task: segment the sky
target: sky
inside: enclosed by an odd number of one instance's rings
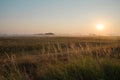
[[[96,34],[100,33],[104,35],[120,35],[120,0],[0,0],[0,34],[30,34],[43,33],[52,32],[58,34]],[[104,29],[102,31],[98,31],[96,28],[97,23],[98,24],[102,24],[104,25]]]

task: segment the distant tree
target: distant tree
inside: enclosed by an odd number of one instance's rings
[[[45,33],[45,35],[56,35],[53,33]]]

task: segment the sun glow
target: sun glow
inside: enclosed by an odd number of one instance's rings
[[[96,27],[97,29],[101,31],[102,29],[103,31],[104,25],[102,24],[98,24]]]

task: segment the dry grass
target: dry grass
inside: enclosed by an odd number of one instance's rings
[[[99,40],[98,37],[17,37],[19,38],[13,37],[14,38],[9,37],[11,38],[0,38],[0,70],[0,79],[3,80],[118,80],[120,79],[119,74],[120,76],[120,41],[119,37],[101,37],[101,41],[99,44]]]

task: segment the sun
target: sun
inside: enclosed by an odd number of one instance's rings
[[[97,29],[101,31],[102,30],[104,29],[104,25],[102,24],[98,24],[96,27]]]

